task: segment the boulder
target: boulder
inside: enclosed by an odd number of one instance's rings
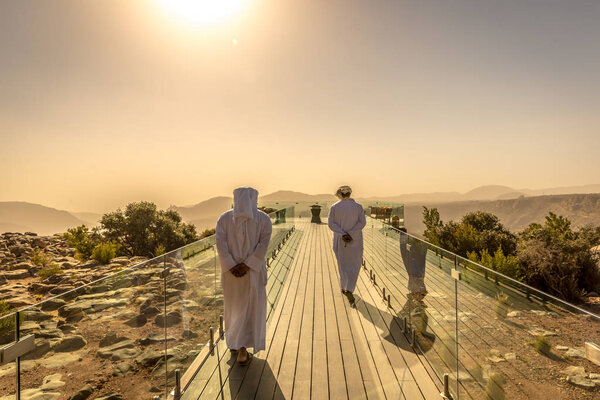
[[[93,393],[93,389],[91,385],[87,384],[86,385],[82,387],[79,391],[69,398],[69,400],[85,400],[89,398],[92,394]]]
[[[41,309],[44,311],[52,311],[56,310],[65,305],[66,305],[66,301],[62,299],[58,298],[52,298],[50,299],[45,301],[41,303]]]
[[[87,345],[87,341],[80,335],[73,335],[69,336],[66,336],[60,340],[60,342],[56,345],[55,345],[53,350],[56,352],[69,352],[77,350],[82,348]]]
[[[29,270],[25,269],[14,269],[16,270],[8,271],[4,271],[3,274],[4,278],[10,280],[14,280],[30,278],[31,276]]]
[[[140,327],[146,324],[147,322],[147,318],[144,314],[140,314],[125,322],[125,324],[131,327]]]
[[[170,312],[166,316],[163,314],[158,314],[155,319],[155,324],[161,327],[171,327],[178,324],[182,321],[181,313],[175,310]]]
[[[127,340],[122,340],[116,343],[103,347],[99,348],[97,352],[98,356],[102,358],[112,358],[114,353],[122,349],[135,349],[135,343],[129,339],[125,339]],[[124,355],[119,353],[115,356],[118,358]]]

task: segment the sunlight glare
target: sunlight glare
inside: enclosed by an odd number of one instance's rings
[[[214,23],[231,16],[239,12],[244,4],[247,0],[156,0],[163,9],[177,19],[196,24],[205,24]]]

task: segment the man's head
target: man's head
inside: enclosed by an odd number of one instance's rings
[[[352,190],[349,186],[343,185],[345,186],[340,186],[336,192],[336,196],[340,199],[346,199],[350,198],[352,191]]]
[[[234,200],[234,219],[241,218],[252,219],[256,219],[258,214],[257,207],[258,192],[256,189],[249,187],[241,187],[234,190],[233,194]]]

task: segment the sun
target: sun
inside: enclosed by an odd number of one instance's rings
[[[196,24],[210,24],[218,22],[226,18],[234,15],[241,11],[243,4],[248,0],[155,0],[164,10],[167,13],[180,20]]]

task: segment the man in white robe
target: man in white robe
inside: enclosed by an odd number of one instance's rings
[[[234,190],[234,208],[226,212],[219,218],[216,228],[216,242],[221,268],[221,279],[224,296],[224,309],[225,337],[228,348],[238,352],[237,361],[244,366],[253,358],[247,350],[250,346],[256,352],[265,349],[266,323],[266,292],[267,274],[265,258],[272,231],[271,221],[268,215],[257,209],[258,192],[254,188],[242,187]]]
[[[348,298],[351,304],[354,304],[354,298],[353,294],[362,263],[363,251],[363,241],[362,230],[366,224],[366,220],[364,211],[361,205],[355,202],[350,196],[352,192],[351,188],[347,186],[341,186],[335,194],[340,200],[331,206],[328,218],[328,226],[333,232],[333,248],[336,255],[340,277],[340,283],[342,291]]]

